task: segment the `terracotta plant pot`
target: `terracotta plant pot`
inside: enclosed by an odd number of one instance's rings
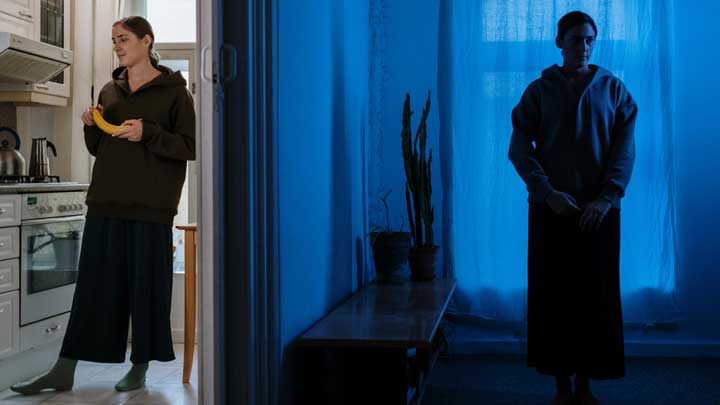
[[[376,273],[378,277],[378,281],[400,273],[404,266],[408,261],[408,253],[411,243],[411,234],[408,232],[372,232],[370,235]]]
[[[434,246],[414,247],[410,248],[409,253],[409,262],[411,274],[411,279],[414,281],[430,281],[434,279],[438,265],[439,250],[439,246],[433,245]]]

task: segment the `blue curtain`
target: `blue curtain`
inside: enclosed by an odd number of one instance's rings
[[[446,266],[458,280],[457,309],[461,312],[500,321],[521,321],[525,319],[527,275],[527,196],[524,185],[507,158],[511,127],[510,114],[526,86],[548,66],[562,63],[562,58],[554,43],[559,18],[570,10],[581,10],[592,16],[598,27],[598,38],[591,62],[609,69],[623,80],[640,107],[636,130],[636,160],[635,169],[623,203],[621,237],[621,287],[625,322],[649,323],[674,320],[679,317],[677,309],[674,183],[674,169],[671,77],[672,9],[668,1],[636,0],[559,1],[548,0],[467,0],[441,2],[440,16],[438,78],[440,111],[443,190],[443,238],[447,251]]]

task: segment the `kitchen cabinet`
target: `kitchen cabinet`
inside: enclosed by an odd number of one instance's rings
[[[20,285],[19,278],[19,259],[12,259],[10,260],[6,260],[0,261],[0,293],[11,292],[9,291],[18,290]]]
[[[71,21],[71,0],[0,0],[0,31],[8,31],[62,48],[71,49],[70,27]],[[20,105],[32,105],[41,104],[59,106],[66,106],[71,92],[71,66],[47,82],[26,85],[12,84],[0,84],[0,102],[14,102]],[[25,11],[22,7],[26,2],[31,11]],[[19,17],[9,14],[14,11]],[[4,13],[3,8],[9,11]]]
[[[8,227],[6,228],[0,228],[0,260],[1,260],[19,257],[20,250],[19,245],[19,232],[18,227]]]
[[[0,12],[18,19],[33,23],[34,20],[37,14],[37,9],[34,7],[38,5],[37,0],[0,0]]]
[[[13,15],[3,12],[3,9],[0,9],[0,31],[10,32],[25,37],[32,38],[34,35],[35,26],[33,21],[19,18]],[[1,1],[0,4],[4,4]]]
[[[70,49],[70,4],[71,0],[40,0],[40,17],[38,20],[38,26],[35,30],[39,35],[38,40],[61,48]],[[42,84],[35,84],[34,87],[36,92],[67,98],[70,96],[70,70],[73,67],[69,67],[46,83]]]
[[[21,199],[20,195],[0,195],[0,227],[16,226],[20,225],[21,215]]]
[[[20,335],[19,324],[19,291],[14,291],[0,295],[0,359],[11,356],[19,351],[20,344],[19,333]]]

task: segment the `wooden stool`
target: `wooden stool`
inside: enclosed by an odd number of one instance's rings
[[[185,285],[184,336],[184,358],[182,383],[185,384],[189,383],[193,360],[195,341],[196,301],[196,224],[190,224],[186,226],[176,226],[177,229],[184,231],[185,258],[185,270],[184,281]]]

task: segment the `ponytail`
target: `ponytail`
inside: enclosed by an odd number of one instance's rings
[[[156,51],[151,47],[149,50],[149,58],[151,63],[153,67],[157,69],[159,67],[160,57],[160,56],[157,51]]]

